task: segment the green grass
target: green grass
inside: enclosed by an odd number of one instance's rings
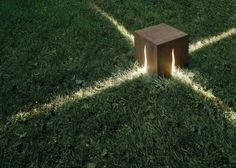
[[[138,29],[163,22],[167,23],[186,32],[190,35],[190,43],[219,34],[236,26],[236,0],[223,0],[219,2],[207,0],[201,2],[194,0],[175,0],[159,1],[153,0],[143,1],[139,0],[131,2],[123,0],[106,1],[46,0],[38,0],[12,1],[0,0],[0,137],[0,167],[139,167],[236,167],[236,122],[230,120],[225,116],[224,111],[217,103],[195,92],[192,87],[172,78],[168,79],[152,77],[147,75],[142,75],[136,79],[125,81],[120,85],[109,88],[87,98],[71,100],[67,102],[59,101],[58,97],[64,97],[82,89],[88,87],[126,70],[131,70],[135,63],[133,48],[130,44],[114,26],[91,7],[91,3],[97,4],[100,8],[108,13],[131,32]],[[210,90],[216,96],[235,111],[236,107],[236,36],[234,35],[190,54],[190,64],[186,69],[195,74],[192,78],[194,82],[202,85],[205,90]],[[40,113],[23,120],[15,120],[14,116],[20,112],[28,112],[33,114],[34,109],[39,109]],[[51,102],[55,102],[49,107],[41,107]],[[57,105],[62,102],[61,106]]]

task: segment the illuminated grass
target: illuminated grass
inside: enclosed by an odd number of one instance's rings
[[[144,67],[135,67],[131,70],[129,71],[125,71],[120,74],[115,75],[115,77],[112,77],[108,79],[106,79],[100,82],[96,82],[95,85],[89,87],[83,88],[81,90],[71,94],[63,97],[59,97],[55,99],[51,102],[43,105],[38,108],[35,108],[30,111],[26,112],[18,112],[16,115],[12,116],[13,121],[14,120],[26,120],[37,115],[39,115],[46,111],[50,111],[54,108],[59,108],[66,104],[70,103],[71,102],[93,96],[102,92],[102,91],[107,89],[111,87],[115,87],[128,80],[130,80],[134,79],[147,72],[147,61],[145,56],[145,60]],[[134,36],[127,31],[126,28],[111,16],[94,4],[90,4],[90,6],[94,9],[106,19],[112,23],[115,27],[121,34],[123,36],[133,45],[134,45]],[[144,52],[146,56],[146,49]]]
[[[197,42],[190,45],[189,48],[189,52],[191,53],[203,48],[206,47],[210,45],[218,42],[236,34],[236,28],[232,28],[218,35],[214,36],[198,41]]]
[[[123,0],[115,1],[100,0],[82,1],[63,1],[59,0],[51,1],[11,1],[3,0],[0,6],[0,41],[0,163],[0,167],[105,167],[135,167],[139,168],[164,167],[236,167],[236,130],[233,112],[236,108],[235,100],[236,44],[234,29],[236,16],[236,0],[220,1],[214,2],[209,0],[203,1],[163,1],[147,0],[127,1]],[[182,30],[190,35],[190,44],[191,55],[188,70],[183,70],[179,77],[167,79],[145,75],[138,66],[134,65],[133,36],[129,33],[135,30],[162,22],[169,24]]]
[[[80,90],[75,92],[70,95],[67,95],[63,97],[58,97],[49,103],[43,105],[38,108],[34,108],[33,110],[26,112],[20,112],[13,116],[12,117],[13,120],[26,120],[46,112],[47,111],[49,111],[60,108],[65,105],[72,102],[87,98],[95,95],[98,94],[107,89],[118,86],[124,82],[140,77],[141,75],[146,73],[146,70],[135,65],[131,70],[123,72],[107,79],[100,81],[96,82],[93,86],[86,87],[81,89]]]
[[[41,114],[46,111],[49,111],[54,108],[59,108],[66,104],[74,101],[92,96],[100,93],[108,88],[115,87],[128,80],[134,79],[138,77],[142,74],[147,72],[147,66],[146,45],[144,48],[144,54],[145,58],[144,67],[141,68],[139,67],[134,68],[130,71],[124,72],[108,79],[104,80],[101,82],[97,82],[94,86],[83,88],[79,91],[63,97],[59,97],[55,99],[51,102],[43,105],[38,108],[34,108],[33,110],[26,112],[19,112],[11,118],[14,120],[25,120],[35,116]],[[214,102],[217,102],[218,106],[222,109],[224,109],[225,113],[230,113],[231,117],[229,118],[235,118],[234,113],[230,108],[226,106],[223,102],[214,96],[207,92],[205,92],[201,86],[198,86],[189,79],[186,74],[181,71],[176,70],[175,66],[173,61],[172,63],[172,72],[175,78],[182,79],[186,84],[190,84],[194,90],[200,93]],[[236,29],[233,28],[216,36],[199,41],[194,44],[190,44],[190,54],[200,49],[209,45],[217,42],[233,35],[236,33]],[[134,39],[133,35],[128,32],[126,28],[122,25],[113,17],[104,11],[94,4],[89,4],[93,8],[106,19],[112,23],[121,34],[123,36],[133,45]],[[172,60],[173,58],[173,49],[172,52]],[[208,96],[212,96],[211,98]]]
[[[219,98],[212,94],[211,90],[205,90],[204,87],[199,84],[194,82],[191,78],[190,76],[194,77],[194,73],[190,72],[187,72],[183,70],[179,69],[175,69],[174,73],[172,73],[173,78],[180,81],[191,88],[199,94],[205,98],[209,100],[218,108],[224,112],[225,116],[231,120],[231,121],[235,122],[236,118],[236,112],[232,110],[233,109],[229,107]]]
[[[134,36],[130,33],[129,32],[125,27],[110,15],[96,5],[95,4],[91,4],[91,7],[94,9],[101,15],[106,19],[112,24],[113,24],[118,31],[129,41],[131,45],[135,45],[133,44],[134,42]]]

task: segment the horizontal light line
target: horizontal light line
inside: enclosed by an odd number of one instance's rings
[[[146,73],[146,69],[135,66],[132,70],[123,72],[116,75],[105,80],[96,83],[92,86],[87,87],[80,90],[72,94],[62,97],[58,97],[50,102],[43,105],[30,111],[23,112],[19,112],[15,115],[12,116],[12,119],[17,120],[25,120],[45,112],[53,110],[55,108],[59,108],[68,103],[73,102],[77,100],[83,99],[98,94],[107,89],[113,87],[117,86],[126,81],[134,79]],[[101,9],[95,4],[91,4],[92,8],[93,8],[100,14],[114,25],[117,29],[130,43],[130,44],[134,45],[134,36],[128,32],[126,28],[116,20],[110,15]],[[236,33],[236,29],[233,28],[217,36],[212,37],[198,42],[190,45],[190,52],[193,52],[202,48],[208,45],[218,42],[218,41]],[[185,77],[185,79],[189,85],[193,86],[193,89],[204,96],[213,99],[218,102],[222,108],[227,109],[223,102],[219,100],[213,95],[209,93],[204,91],[202,87],[195,84],[189,79]],[[229,107],[227,111],[231,111]],[[182,77],[183,79],[183,74]]]
[[[66,104],[72,102],[90,97],[100,93],[105,90],[112,87],[118,86],[124,82],[130,80],[140,77],[143,74],[145,74],[145,70],[142,68],[137,67],[139,66],[134,66],[131,70],[123,72],[107,79],[99,82],[97,82],[93,85],[82,89],[69,95],[61,97],[58,97],[49,103],[44,104],[38,108],[34,108],[33,110],[24,112],[20,112],[15,115],[12,116],[13,121],[18,120],[25,120],[38,115],[45,112],[54,110],[61,107]]]
[[[206,47],[219,41],[231,36],[236,34],[236,28],[232,28],[218,35],[207,38],[199,41],[190,45],[189,48],[189,52],[192,53],[202,48]]]
[[[204,40],[200,40],[195,43],[190,44],[189,48],[189,52],[192,53],[200,49],[208,46],[226,38],[236,34],[236,28],[232,28],[218,35],[203,39]],[[124,37],[134,45],[134,36],[130,33],[128,32],[126,28],[113,17],[103,10],[96,5],[95,4],[91,4],[92,7],[105,18],[111,22]]]

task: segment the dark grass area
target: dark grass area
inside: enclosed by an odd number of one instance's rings
[[[192,60],[190,64],[189,69],[196,72],[197,76],[197,80],[204,84],[205,87],[212,90],[213,94],[219,97],[229,106],[236,110],[236,102],[235,104],[236,99],[235,94],[236,96],[236,87],[235,83],[236,79],[236,59],[235,55],[236,51],[236,37],[235,35],[230,38],[224,40],[216,44],[199,51],[195,52],[191,58]]]
[[[1,0],[0,5],[0,134],[0,167],[105,167],[236,167],[236,133],[235,122],[228,119],[224,114],[224,110],[215,106],[213,102],[195,92],[192,87],[173,79],[154,78],[146,75],[111,88],[91,97],[66,103],[59,107],[43,111],[37,116],[21,121],[15,121],[10,118],[22,110],[32,112],[35,107],[40,107],[45,103],[49,103],[59,96],[64,96],[91,85],[100,80],[106,79],[114,74],[131,68],[135,62],[133,48],[114,26],[91,7],[91,3],[95,3],[125,26],[130,32],[143,27],[164,22],[180,29],[190,34],[190,43],[221,33],[236,26],[236,1],[232,0],[216,2],[211,0],[201,1],[142,1],[125,1],[121,0],[107,1],[77,1],[73,0],[57,1],[41,0],[11,1]],[[226,104],[236,110],[236,40],[235,35],[201,49],[191,54],[188,70],[194,73],[193,81],[202,85],[206,90],[210,90]]]
[[[108,1],[104,0],[98,1],[94,0],[94,2],[100,6],[113,16],[129,30],[134,31],[138,29],[152,25],[163,22],[174,26],[190,34],[190,42],[198,41],[199,39],[203,38],[220,33],[226,30],[235,26],[236,13],[235,11],[236,5],[234,0],[226,1],[228,2],[222,1],[217,2],[210,0],[205,1],[179,0],[180,1],[170,0],[166,1],[162,0],[158,1],[154,0],[142,1],[143,0],[131,1],[120,0]],[[123,14],[128,13],[125,15]]]
[[[57,95],[69,94],[69,93],[93,82],[111,75],[116,71],[125,69],[131,66],[134,60],[133,56],[122,55],[130,50],[130,46],[122,36],[109,24],[108,24],[91,9],[88,3],[72,1],[64,2],[49,2],[45,1],[41,2],[33,2],[27,1],[22,4],[15,4],[9,12],[9,10],[1,12],[3,19],[1,19],[1,30],[2,32],[1,43],[1,68],[3,73],[1,73],[1,88],[3,100],[1,106],[6,115],[22,110],[26,110],[31,108],[36,105],[48,102]],[[33,9],[26,8],[32,5]],[[118,60],[119,55],[122,59]]]
[[[12,165],[30,166],[35,167],[39,166],[54,167],[55,165],[62,167],[86,166],[89,162],[96,163],[97,167],[102,167],[106,165],[108,167],[163,167],[167,166],[172,167],[224,167],[235,166],[235,147],[236,135],[235,128],[230,121],[227,120],[221,111],[216,108],[209,102],[205,100],[197,94],[190,88],[176,81],[170,80],[154,80],[147,77],[142,77],[133,81],[125,83],[120,86],[107,90],[100,94],[91,98],[75,102],[49,114],[43,115],[37,118],[27,121],[8,126],[1,132],[1,146],[5,147],[1,156],[4,160],[2,164],[4,168],[8,165],[10,160]]]

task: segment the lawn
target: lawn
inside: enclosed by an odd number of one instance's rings
[[[194,0],[155,0],[137,1],[114,0],[110,1],[99,0],[0,0],[0,161],[0,167],[86,167],[90,168],[111,167],[236,167],[236,100],[236,0],[215,1],[211,0],[200,1]],[[135,30],[164,22],[189,34],[191,48],[195,44],[202,45],[190,53],[189,66],[183,69],[184,77],[163,78],[149,75],[131,73],[140,68],[135,59],[133,43],[127,36]]]

